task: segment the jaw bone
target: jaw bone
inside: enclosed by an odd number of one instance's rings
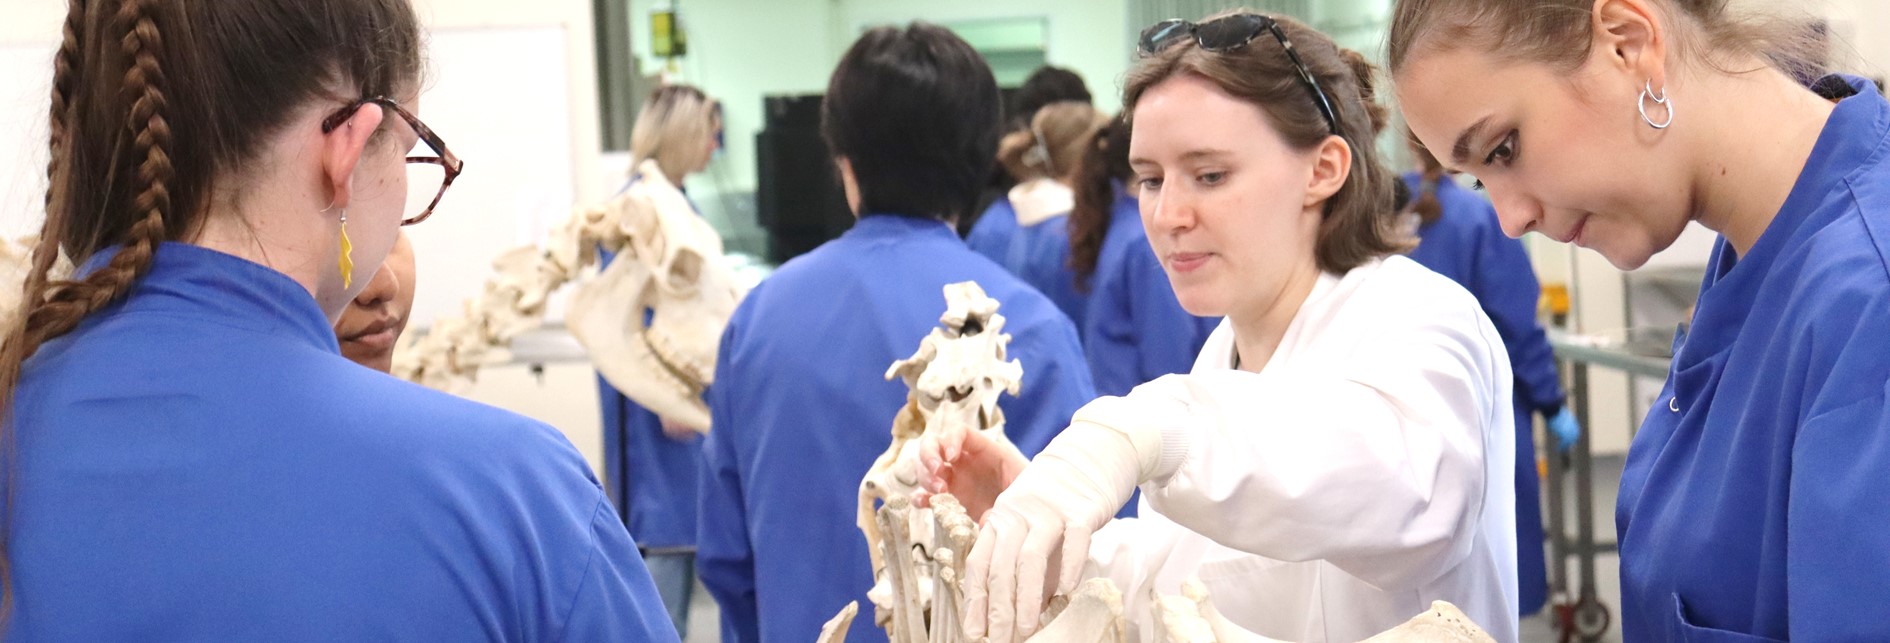
[[[699,393],[711,383],[720,334],[744,293],[722,259],[722,240],[651,160],[637,167],[639,179],[631,189],[601,205],[577,208],[568,220],[553,230],[546,248],[524,247],[505,252],[494,263],[495,274],[478,297],[468,301],[461,316],[437,319],[428,335],[396,348],[395,375],[448,391],[465,391],[481,366],[508,361],[504,348],[521,333],[541,326],[550,295],[598,263],[598,247],[619,253],[613,264],[580,288],[567,314],[567,324],[605,379],[631,399],[671,420],[706,432],[710,419]]]

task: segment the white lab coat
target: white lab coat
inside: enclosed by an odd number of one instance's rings
[[[1500,642],[1517,640],[1511,372],[1503,344],[1475,299],[1458,285],[1403,257],[1391,257],[1338,275],[1324,274],[1291,323],[1277,351],[1259,374],[1234,370],[1234,330],[1225,322],[1210,336],[1190,375],[1170,375],[1135,389],[1128,398],[1167,406],[1163,451],[1185,453],[1172,475],[1145,484],[1139,519],[1116,520],[1094,536],[1089,573],[1114,579],[1145,642],[1153,640],[1148,593],[1178,594],[1181,582],[1199,576],[1219,609],[1240,627],[1290,642],[1357,642],[1415,617],[1437,599],[1452,601]]]

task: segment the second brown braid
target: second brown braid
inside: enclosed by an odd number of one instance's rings
[[[165,78],[158,60],[164,50],[161,35],[151,15],[150,0],[128,0],[118,17],[127,28],[120,47],[129,62],[123,85],[127,94],[134,96],[127,123],[134,134],[132,159],[141,159],[136,170],[139,189],[132,206],[143,216],[130,229],[122,247],[108,263],[82,280],[54,284],[43,302],[38,302],[27,316],[25,349],[28,356],[40,345],[73,330],[86,316],[106,306],[129,291],[134,282],[148,272],[159,244],[166,238],[165,216],[171,205],[167,186],[174,173],[169,154],[173,137],[164,115],[167,105],[163,89]]]

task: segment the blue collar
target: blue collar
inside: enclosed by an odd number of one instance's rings
[[[1746,256],[1735,258],[1729,246],[1715,269],[1717,275],[1724,277],[1738,264],[1766,265],[1805,225],[1812,214],[1820,210],[1819,205],[1837,191],[1856,174],[1873,165],[1872,157],[1880,153],[1890,132],[1890,107],[1871,80],[1847,75],[1833,75],[1820,82],[1840,80],[1856,92],[1837,103],[1784,205]]]
[[[301,285],[279,271],[234,256],[186,243],[164,242],[157,250],[150,271],[134,285],[128,297],[104,313],[109,315],[155,313],[189,317],[213,324],[251,330],[303,342],[327,352],[339,354],[339,345],[332,326],[311,294]],[[94,255],[76,273],[83,276],[102,268],[120,249],[113,246]]]
[[[958,239],[956,232],[950,225],[940,220],[927,217],[881,213],[873,213],[860,216],[855,224],[843,234],[843,238],[853,238],[865,240],[876,239],[890,239],[908,237],[937,237],[943,239]]]

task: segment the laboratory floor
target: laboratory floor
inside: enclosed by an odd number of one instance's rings
[[[1614,513],[1625,456],[1596,454],[1593,458],[1595,540],[1600,543],[1613,543],[1616,539]],[[1595,562],[1596,592],[1601,603],[1606,606],[1611,616],[1609,628],[1600,640],[1611,643],[1622,641],[1619,626],[1620,589],[1619,576],[1619,557],[1613,552],[1597,554]],[[1521,621],[1520,638],[1523,643],[1554,643],[1560,640],[1549,614],[1549,609]],[[1581,579],[1578,559],[1572,556],[1565,563],[1572,591],[1579,591]],[[1569,493],[1565,501],[1569,529],[1572,533],[1575,507],[1574,493]]]
[[[1596,540],[1605,543],[1614,541],[1614,509],[1623,462],[1623,456],[1595,455],[1594,460]],[[1613,616],[1608,632],[1599,641],[1617,643],[1622,640],[1618,624],[1620,598],[1618,557],[1611,552],[1596,556],[1597,595]],[[720,643],[719,614],[713,598],[698,584],[689,609],[690,630],[684,643]],[[1555,643],[1560,640],[1547,610],[1521,621],[1520,638],[1522,643]],[[1580,583],[1579,568],[1574,557],[1567,560],[1571,583]],[[1573,493],[1567,503],[1571,524],[1574,508]]]

